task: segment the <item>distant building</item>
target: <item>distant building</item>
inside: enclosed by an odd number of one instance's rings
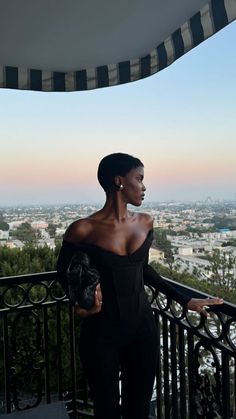
[[[201,279],[205,279],[210,277],[211,276],[210,265],[209,261],[195,257],[196,256],[185,256],[183,255],[178,257],[176,260],[178,260],[178,264],[180,264],[178,271],[183,273],[187,268],[187,271],[191,274],[193,274],[195,269],[199,270],[198,271],[198,278]]]
[[[193,248],[191,247],[182,247],[178,248],[178,254],[182,256],[191,256],[193,253]]]
[[[179,247],[178,250],[178,254],[181,256],[192,256],[193,252],[193,248],[191,247]]]
[[[53,239],[49,239],[43,240],[45,239],[39,239],[37,242],[37,247],[42,247],[46,246],[49,247],[49,248],[54,250],[55,248],[55,240]]]
[[[23,220],[21,221],[16,221],[8,222],[10,229],[10,230],[14,230],[18,228],[22,224],[27,221]]]
[[[35,229],[44,229],[48,227],[48,223],[44,221],[33,221],[35,222],[31,222],[31,227]]]
[[[159,261],[164,259],[164,252],[158,249],[150,248],[149,253],[149,262],[155,261]]]
[[[0,240],[8,240],[9,236],[9,230],[5,231],[4,230],[0,230]]]
[[[22,249],[24,247],[24,243],[22,241],[18,240],[8,240],[5,245],[9,248],[13,249],[14,248]]]
[[[63,236],[65,232],[66,228],[56,228],[56,235]]]

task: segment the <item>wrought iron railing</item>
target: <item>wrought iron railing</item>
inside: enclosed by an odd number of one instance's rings
[[[0,323],[1,327],[0,344],[0,414],[37,406],[41,403],[49,403],[55,400],[64,400],[72,417],[92,417],[92,406],[88,396],[87,388],[78,357],[78,339],[80,324],[79,319],[74,317],[72,308],[58,283],[56,272],[4,278],[0,278]],[[236,417],[236,370],[235,366],[236,348],[236,306],[226,303],[222,306],[212,308],[207,319],[193,312],[186,313],[183,307],[150,289],[146,289],[153,307],[160,344],[157,349],[159,358],[156,374],[156,381],[151,404],[151,415],[159,419],[212,418],[232,419]],[[189,294],[193,297],[206,297],[201,293],[182,285],[173,283],[181,292]]]
[[[212,306],[206,318],[194,312],[186,312],[179,304],[167,300],[165,295],[151,295],[157,324],[160,342],[158,349],[159,359],[159,367],[157,371],[156,393],[157,413],[158,418],[172,419],[199,418],[197,419],[214,418],[231,419],[236,418],[236,373],[235,368],[236,346],[236,306],[226,303],[221,306]],[[206,295],[188,287],[170,281],[178,290],[195,298],[205,298]]]

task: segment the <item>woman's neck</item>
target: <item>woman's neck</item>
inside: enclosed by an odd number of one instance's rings
[[[101,211],[104,216],[108,219],[112,219],[117,222],[120,223],[127,221],[127,220],[131,215],[127,208],[127,203],[122,200],[120,194],[118,193],[114,195],[112,195],[107,197],[105,204]]]

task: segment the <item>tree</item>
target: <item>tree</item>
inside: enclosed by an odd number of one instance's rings
[[[36,241],[37,236],[37,232],[33,229],[29,223],[25,222],[26,223],[22,223],[16,230],[12,232],[12,237],[22,241],[22,242],[27,243],[35,243]]]
[[[46,229],[49,234],[51,238],[54,238],[56,234],[56,226],[54,224],[50,223],[49,223],[47,228]]]
[[[159,229],[155,228],[154,231],[154,240],[153,244],[158,248],[164,252],[165,260],[165,261],[169,268],[172,273],[173,270],[175,265],[175,261],[172,249],[171,243],[167,238],[167,230]]]
[[[229,290],[236,287],[236,281],[234,277],[234,273],[233,271],[236,267],[236,258],[232,252],[225,252],[221,253],[219,249],[214,249],[212,254],[207,257],[210,263],[210,267],[208,267],[209,272],[213,272],[210,278],[211,283],[217,285],[224,287]]]
[[[1,262],[0,267],[0,277],[9,276],[19,275],[42,272],[52,271],[56,269],[56,262],[59,252],[60,247],[58,244],[54,250],[50,249],[47,245],[41,248],[36,248],[31,244],[27,244],[21,249],[10,249],[5,246],[0,247],[0,258]]]
[[[162,250],[165,254],[165,255],[169,253],[171,250],[171,242],[167,239],[167,235],[166,230],[158,229],[159,228],[154,228],[154,238],[153,243],[158,249]]]
[[[165,261],[167,265],[168,265],[171,272],[172,272],[173,268],[174,268],[175,262],[174,256],[172,250],[167,248],[165,252]]]
[[[200,273],[199,268],[198,269],[195,265],[193,268],[193,272],[192,272],[194,277],[199,278],[200,277]]]
[[[4,231],[8,231],[9,229],[9,224],[4,221],[0,221],[0,230]]]
[[[222,244],[221,246],[223,247],[232,246],[236,247],[236,239],[233,238],[228,241],[223,243]]]
[[[228,228],[231,230],[235,230],[236,228],[236,222],[235,218],[232,218],[228,216],[214,216],[211,221],[214,225],[215,229],[219,229]]]
[[[11,249],[5,246],[0,247],[0,277],[51,271],[55,270],[60,247],[59,243],[54,251],[45,245],[43,248],[36,248],[31,244],[27,244],[21,249]],[[58,355],[57,347],[58,343],[57,326],[57,319],[58,313],[56,305],[47,306],[48,346],[48,363],[50,371],[50,385],[51,391],[57,391],[58,379]],[[13,314],[17,316],[17,332],[15,337],[19,350],[14,355],[20,357],[22,352],[22,342],[26,342],[30,351],[23,356],[26,361],[28,356],[35,356],[36,352],[34,347],[41,347],[42,344],[35,340],[35,334],[33,318],[31,314],[34,309],[24,309]],[[60,307],[60,324],[61,336],[60,340],[61,348],[63,385],[64,390],[70,390],[71,380],[71,372],[70,357],[67,355],[70,347],[70,336],[68,332],[69,322],[69,313],[67,305],[62,304]],[[27,282],[28,278],[26,276],[26,283],[21,285],[28,292],[27,294],[34,301],[39,301],[45,297],[45,287],[38,284],[31,288]],[[9,281],[9,289],[7,292],[6,301],[10,304],[17,304],[21,297],[20,290],[10,286],[12,281]],[[24,382],[26,375],[30,370],[20,363],[16,372],[15,379],[20,383]],[[42,306],[40,304],[36,307],[37,317],[43,325],[44,320]],[[61,297],[65,294],[60,287],[55,285],[53,295],[57,295],[57,297]],[[3,351],[0,351],[0,371],[3,372],[4,364]],[[0,373],[0,387],[4,389],[4,375]],[[78,319],[75,319],[76,329],[77,334],[79,330]],[[12,322],[10,319],[8,333],[12,331]],[[80,380],[81,369],[77,368],[77,376]],[[1,285],[1,296],[2,296],[6,286]],[[4,299],[1,298],[1,308],[4,307]],[[46,301],[50,301],[51,297],[49,293]],[[0,333],[0,341],[3,337]],[[25,387],[22,389],[24,394]]]

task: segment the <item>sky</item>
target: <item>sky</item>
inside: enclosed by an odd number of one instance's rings
[[[77,203],[91,203],[100,202],[105,198],[96,178],[97,167],[102,157],[113,152],[124,152],[134,155],[143,161],[145,169],[146,201],[191,200],[204,200],[209,196],[213,199],[220,200],[225,199],[236,200],[236,143],[235,139],[236,89],[236,56],[235,52],[236,24],[234,22],[185,55],[170,66],[152,77],[125,85],[84,92],[62,93],[50,93],[19,91],[0,89],[0,139],[1,143],[0,164],[0,206]]]

